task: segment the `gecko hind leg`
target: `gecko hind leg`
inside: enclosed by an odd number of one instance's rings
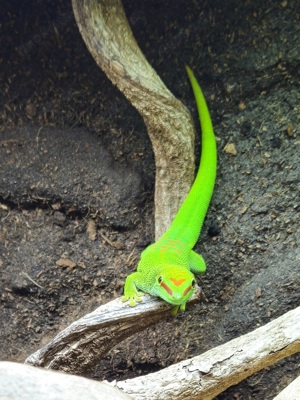
[[[203,274],[206,270],[206,264],[202,256],[192,250],[189,255],[189,259],[188,260],[190,271],[196,274]]]

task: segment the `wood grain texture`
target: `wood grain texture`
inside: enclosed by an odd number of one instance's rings
[[[0,396],[1,400],[60,400],[64,399],[81,400],[131,400],[130,396],[106,383],[75,376],[37,368],[27,365],[11,362],[0,362]]]
[[[189,190],[194,177],[194,132],[192,119],[189,111],[167,88],[146,59],[133,36],[120,0],[109,1],[101,0],[73,0],[72,5],[78,27],[88,49],[99,66],[139,112],[143,118],[151,140],[155,157],[156,169],[155,196],[155,238],[159,238],[167,229]],[[182,70],[183,80],[187,78]]]
[[[135,307],[130,307],[127,303],[123,303],[119,298],[112,301],[99,307],[94,311],[73,323],[54,337],[50,342],[27,358],[25,363],[35,366],[43,367],[49,369],[61,370],[68,373],[86,375],[99,361],[108,351],[128,337],[166,318],[172,318],[171,311],[174,306],[151,296],[145,295],[142,300],[142,302]],[[199,301],[202,292],[198,286],[194,295],[188,304],[190,305]]]
[[[173,365],[158,372],[117,383],[117,386],[136,399],[143,400],[167,400],[171,399],[210,400],[222,392],[258,371],[271,365],[282,359],[300,351],[300,306],[267,324],[251,332],[212,349],[200,355]]]

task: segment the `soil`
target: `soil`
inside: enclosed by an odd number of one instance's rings
[[[20,1],[1,1],[0,152],[0,266],[1,270],[0,359],[22,362],[69,323],[122,294],[124,279],[135,267],[140,253],[154,238],[153,200],[155,167],[151,144],[141,117],[99,69],[86,48],[75,22],[70,2]],[[298,1],[217,1],[212,2],[172,0],[140,2],[125,0],[124,6],[135,37],[147,58],[171,91],[189,107],[197,120],[194,100],[183,67],[188,63],[196,74],[207,97],[218,140],[219,165],[215,192],[197,248],[208,264],[207,272],[199,281],[207,299],[183,314],[152,327],[121,344],[101,360],[90,377],[97,379],[120,380],[155,371],[189,357],[197,355],[268,322],[300,305],[299,154],[299,44],[300,10]],[[271,399],[300,373],[299,353],[256,374],[220,395],[216,399]],[[199,138],[195,154],[199,157]],[[235,156],[228,145],[236,150]]]

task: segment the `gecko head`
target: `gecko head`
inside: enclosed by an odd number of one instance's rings
[[[194,292],[195,288],[196,281],[194,276],[189,270],[175,266],[164,266],[158,274],[157,273],[155,287],[156,285],[156,295],[160,297],[167,302],[174,305],[182,305],[184,310],[185,303],[190,299]]]

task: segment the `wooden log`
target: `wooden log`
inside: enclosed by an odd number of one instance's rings
[[[26,359],[25,363],[50,369],[61,370],[68,373],[85,375],[89,373],[92,369],[107,352],[126,338],[166,318],[173,318],[170,311],[175,307],[157,298],[145,295],[142,301],[135,307],[131,307],[126,303],[122,303],[120,298],[101,306],[91,313],[76,321],[59,333],[47,344],[42,348],[31,355]],[[188,303],[188,307],[193,304],[199,301],[201,297],[201,290],[198,286],[192,298]]]
[[[72,375],[49,371],[22,364],[10,362],[0,362],[0,396],[1,400],[59,400],[67,399],[78,400],[130,400],[131,397],[108,384]]]
[[[300,351],[300,306],[267,324],[251,332],[212,349],[199,356],[180,362],[158,372],[116,383],[116,386],[128,393],[135,399],[144,400],[165,400],[169,399],[210,400],[231,386],[236,384],[258,371],[271,365],[282,359]]]

